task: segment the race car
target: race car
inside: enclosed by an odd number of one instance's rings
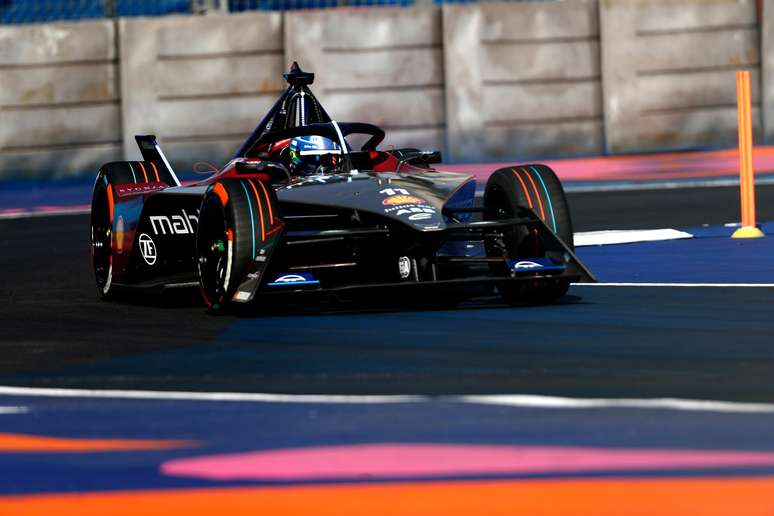
[[[408,299],[418,293],[444,296],[446,292],[487,292],[501,296],[509,303],[547,303],[564,296],[571,282],[592,282],[595,278],[574,253],[570,215],[561,183],[549,167],[538,164],[517,165],[493,171],[479,197],[473,175],[439,171],[433,166],[442,161],[441,152],[412,149],[378,149],[386,133],[373,124],[338,122],[331,118],[309,88],[315,77],[294,63],[284,76],[289,86],[226,165],[206,179],[183,186],[153,135],[135,136],[144,160],[106,163],[97,174],[92,197],[90,251],[98,294],[107,299],[123,292],[141,292],[155,288],[197,287],[211,311],[222,311],[241,304],[300,296],[344,299],[358,293],[372,298],[394,295]]]

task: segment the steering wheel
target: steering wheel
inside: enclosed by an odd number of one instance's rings
[[[285,139],[289,139],[301,136],[308,136],[317,135],[325,137],[341,144],[346,145],[346,141],[342,142],[341,140],[352,134],[364,134],[371,137],[361,146],[361,151],[368,151],[375,150],[378,145],[383,141],[385,134],[383,130],[377,126],[366,123],[341,123],[337,124],[331,123],[317,123],[307,125],[267,132],[259,137],[248,153],[254,149],[266,144],[274,143]],[[338,126],[339,132],[335,127]]]

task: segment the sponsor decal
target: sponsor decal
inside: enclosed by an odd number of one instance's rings
[[[409,220],[414,221],[426,220],[432,218],[433,214],[434,213],[414,213],[408,217]]]
[[[396,195],[387,198],[382,201],[383,205],[415,205],[428,204],[424,199],[418,197],[407,195]]]
[[[390,196],[400,195],[411,196],[410,192],[405,189],[401,188],[387,188],[379,191],[379,193]]]
[[[116,223],[115,237],[116,243],[116,251],[119,255],[123,253],[124,238],[125,226],[125,222],[123,216],[119,216]]]
[[[544,265],[530,261],[519,261],[512,267],[515,269],[523,269],[542,268],[545,266]]]
[[[300,273],[296,274],[292,273],[282,273],[277,275],[275,279],[266,285],[269,287],[291,286],[304,285],[319,285],[319,281],[315,279],[311,273]]]
[[[303,282],[307,280],[304,276],[293,274],[284,275],[279,277],[274,280],[275,283],[290,283]]]
[[[411,263],[408,257],[403,256],[398,259],[398,267],[400,276],[403,280],[409,277],[411,270]]]
[[[232,299],[236,301],[245,301],[249,300],[251,293],[252,292],[246,291],[237,291],[235,295],[234,295]]]
[[[192,224],[198,224],[198,217],[194,215],[190,215],[183,209],[180,214],[168,216],[163,215],[151,216],[149,217],[152,227],[154,235],[165,235],[170,234],[175,235],[180,235],[195,234],[195,230]]]
[[[523,273],[531,271],[538,271],[542,272],[555,271],[561,271],[567,268],[567,264],[558,263],[549,258],[533,258],[530,260],[522,260],[518,261],[514,260],[508,262],[509,266],[514,273]]]
[[[149,235],[142,233],[139,237],[138,242],[140,249],[141,254],[146,263],[151,266],[155,264],[157,259],[157,251],[155,243]]]
[[[422,213],[435,214],[436,212],[435,208],[428,206],[420,206],[404,205],[402,206],[385,209],[385,213],[389,214],[393,212],[396,216],[409,215],[416,213]]]
[[[131,195],[137,195],[166,189],[168,185],[161,182],[147,182],[149,183],[137,184],[120,184],[116,186],[116,192],[119,198]]]

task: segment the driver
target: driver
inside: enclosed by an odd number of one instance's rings
[[[338,163],[340,158],[341,152],[340,146],[331,139],[321,136],[314,135],[293,138],[290,143],[289,150],[291,174],[299,176],[306,176],[316,173],[322,173],[326,168],[335,167]]]

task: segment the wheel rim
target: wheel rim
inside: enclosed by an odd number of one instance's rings
[[[112,254],[112,225],[110,219],[107,195],[107,190],[101,184],[98,188],[93,201],[91,221],[91,245],[93,266],[97,287],[102,291],[109,280]]]
[[[225,217],[225,213],[219,199],[215,197],[208,197],[202,207],[199,221],[197,243],[197,254],[196,258],[202,292],[207,304],[216,309],[218,303],[222,303],[225,290],[224,286],[228,267],[228,230]]]

